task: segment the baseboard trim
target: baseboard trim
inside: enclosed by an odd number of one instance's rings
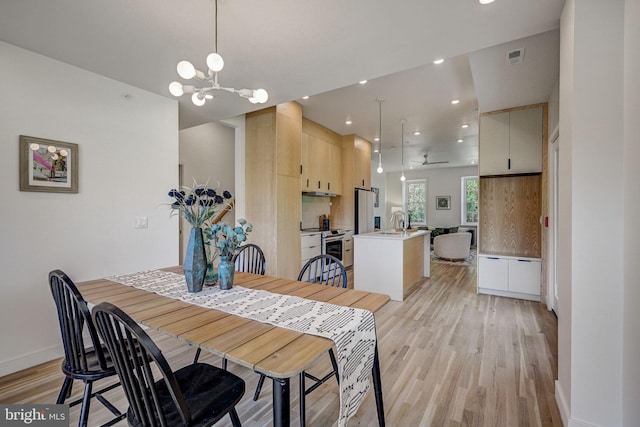
[[[563,390],[561,385],[557,379],[555,382],[555,394],[556,402],[558,406],[561,415],[562,421],[564,426],[568,426],[568,421],[570,417],[570,410],[567,404]]]
[[[0,362],[0,376],[4,376],[53,360],[62,357],[63,353],[62,345],[55,345],[30,353],[21,355],[11,359],[5,360]]]
[[[555,394],[556,402],[558,406],[561,416],[562,420],[564,426],[571,427],[598,427],[597,425],[588,423],[584,421],[578,420],[571,417],[570,409],[567,404],[566,397],[560,384],[556,379],[555,384]]]

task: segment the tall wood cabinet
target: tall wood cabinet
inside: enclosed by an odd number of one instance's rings
[[[544,143],[547,133],[546,126],[547,104],[529,106],[480,115],[479,159],[480,186],[479,191],[478,266],[478,292],[540,301],[541,297],[543,249],[543,229],[541,224],[544,200]]]
[[[300,182],[301,139],[302,133],[302,110],[300,105],[294,102],[289,102],[277,106],[246,114],[246,218],[255,226],[249,240],[261,246],[267,260],[267,274],[293,279],[297,277],[299,266],[294,260],[299,260],[301,248],[299,227],[301,211]]]
[[[354,229],[355,192],[355,188],[360,188],[371,189],[371,142],[354,134],[342,136],[342,196],[332,200],[331,213],[335,226],[339,228],[348,229]]]

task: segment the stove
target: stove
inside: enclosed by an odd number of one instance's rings
[[[337,258],[342,263],[344,259],[344,242],[343,242],[345,231],[341,229],[322,230],[319,228],[310,228],[308,229],[302,229],[303,232],[321,232],[322,240],[321,238],[322,246],[322,254],[327,254],[332,255]]]

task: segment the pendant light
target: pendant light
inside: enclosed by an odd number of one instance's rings
[[[383,97],[379,97],[378,96],[377,101],[379,104],[379,138],[380,140],[378,144],[379,144],[378,151],[378,162],[377,173],[381,174],[383,171],[381,156],[382,152],[381,143],[382,145],[382,135],[381,114],[381,106],[383,101],[384,103],[384,99]]]
[[[211,92],[220,90],[238,94],[239,96],[247,99],[252,103],[266,103],[268,99],[268,92],[264,89],[237,89],[229,87],[223,87],[218,82],[218,73],[224,68],[224,61],[222,57],[218,52],[218,0],[215,0],[215,51],[207,56],[206,61],[208,69],[206,75],[203,71],[197,70],[191,62],[184,60],[179,62],[177,66],[177,71],[180,77],[186,80],[194,79],[205,83],[205,87],[196,87],[193,85],[184,85],[177,81],[171,82],[169,86],[169,90],[172,95],[179,97],[185,94],[192,94],[192,102],[197,106],[203,106],[207,101],[215,98]]]
[[[404,133],[404,125],[406,120],[402,119],[404,120],[401,120],[401,137],[400,141],[401,145],[401,167],[402,173],[400,179],[403,183],[406,179],[406,178],[404,174],[404,143],[403,139]]]

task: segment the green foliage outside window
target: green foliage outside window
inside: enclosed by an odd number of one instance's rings
[[[464,213],[465,223],[477,223],[478,221],[479,180],[477,177],[465,177],[464,180],[464,201],[465,211]]]
[[[415,182],[406,182],[406,187],[407,209],[411,217],[411,223],[426,223],[426,185],[425,181],[417,181]]]

